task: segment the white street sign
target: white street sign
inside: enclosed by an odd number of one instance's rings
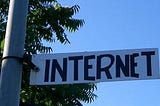
[[[134,80],[155,79],[156,79],[160,78],[159,67],[159,60],[158,49],[154,48],[149,48],[151,49],[139,49],[123,50],[101,51],[89,52],[69,53],[47,54],[37,54],[32,56],[32,61],[40,70],[39,72],[31,71],[30,80],[30,84],[33,85],[43,85],[64,84],[82,83],[103,82],[113,81]]]

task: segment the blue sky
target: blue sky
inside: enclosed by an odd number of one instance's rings
[[[160,32],[160,0],[84,0],[59,0],[64,5],[69,5],[77,4],[81,7],[80,11],[76,16],[76,17],[84,19],[86,23],[80,30],[75,33],[69,34],[69,38],[72,44],[62,45],[57,42],[52,46],[55,53],[63,53],[76,52],[91,51],[114,50],[130,49],[145,48],[160,48],[159,42],[160,36],[159,38]],[[93,103],[89,104],[84,104],[84,106],[159,106],[160,104],[159,100],[160,96],[160,79],[156,80],[132,81],[106,82],[100,83],[99,82],[97,91],[95,93],[99,96]]]

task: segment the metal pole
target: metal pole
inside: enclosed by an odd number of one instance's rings
[[[28,0],[10,0],[10,4],[9,11],[7,26],[5,38],[5,42],[4,49],[3,57],[7,57],[11,56],[9,57],[11,58],[6,58],[2,61],[1,75],[0,80],[0,106],[19,106],[20,92],[21,85],[22,69],[22,62],[19,61],[18,58],[12,58],[10,57],[22,57],[24,52],[24,45],[25,39],[26,25],[28,6]]]

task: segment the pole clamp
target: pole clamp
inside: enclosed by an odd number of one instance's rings
[[[32,57],[26,54],[24,54],[23,57],[13,56],[6,56],[2,58],[1,57],[1,62],[6,59],[16,59],[23,63],[27,63],[27,66],[28,64],[30,68],[36,72],[40,71],[39,70],[39,68],[32,62],[30,57]]]

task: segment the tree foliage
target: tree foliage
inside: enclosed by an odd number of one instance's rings
[[[25,45],[25,49],[24,49],[26,54],[30,55],[43,52],[44,53],[48,53],[52,51],[52,48],[43,44],[43,40],[48,42],[53,43],[57,40],[61,42],[62,44],[69,43],[70,43],[67,37],[66,31],[73,32],[77,31],[80,27],[82,27],[84,23],[84,19],[77,19],[73,18],[74,15],[79,12],[80,6],[76,5],[69,7],[62,6],[62,5],[57,2],[59,1],[53,0],[29,0],[28,9],[27,23],[26,36]],[[21,98],[21,102],[29,103],[40,104],[44,106],[82,106],[81,101],[88,103],[92,102],[96,97],[96,96],[93,92],[96,88],[96,84],[75,84],[67,85],[45,86],[30,86],[29,83],[29,73],[30,67],[26,64],[24,64],[23,69],[23,78],[22,83]],[[6,25],[8,17],[9,0],[1,0],[0,3],[0,32],[1,52],[3,49],[4,39],[5,35]]]
[[[64,7],[62,6],[58,3],[52,0],[47,0],[49,1],[43,0],[30,0],[30,3],[28,12],[27,31],[26,43],[25,47],[26,51],[30,53],[34,53],[34,55],[37,51],[44,52],[50,52],[51,50],[51,48],[50,47],[46,47],[42,45],[42,39],[48,42],[53,42],[57,39],[58,40],[62,43],[69,43],[69,41],[65,32],[65,30],[67,30],[71,32],[75,32],[77,30],[84,24],[84,20],[80,19],[74,19],[73,16],[75,14],[78,12],[80,7],[77,5],[75,5],[71,7]]]

